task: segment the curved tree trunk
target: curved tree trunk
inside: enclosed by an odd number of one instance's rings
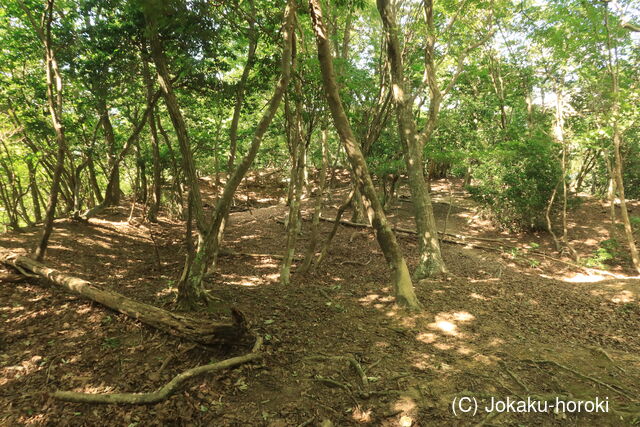
[[[336,129],[344,146],[349,160],[358,180],[359,187],[367,202],[368,215],[375,230],[377,239],[384,255],[391,268],[396,298],[398,304],[414,309],[419,308],[419,303],[415,294],[407,265],[393,232],[390,227],[371,178],[365,159],[355,138],[341,101],[336,81],[330,47],[327,37],[327,32],[322,19],[322,12],[319,0],[309,0],[310,11],[315,34],[319,61],[322,73],[324,89]]]
[[[64,165],[64,160],[66,149],[66,142],[62,117],[62,94],[63,84],[52,42],[51,28],[54,15],[54,0],[48,0],[44,11],[42,27],[35,20],[30,10],[24,3],[20,2],[20,6],[25,12],[31,24],[38,35],[44,48],[48,106],[56,137],[57,147],[56,162],[52,180],[49,199],[46,210],[42,235],[34,254],[38,261],[43,260],[48,245],[48,241],[52,231],[60,188],[60,184]]]
[[[229,157],[227,165],[227,172],[229,176],[232,173],[235,165],[235,160],[237,148],[238,127],[243,103],[246,86],[250,72],[255,62],[256,50],[258,42],[258,34],[255,30],[255,6],[253,0],[250,3],[252,14],[247,18],[249,26],[249,44],[247,58],[243,72],[236,88],[236,95],[233,115],[229,133],[229,138],[230,148]]]
[[[188,279],[189,284],[194,290],[193,294],[199,295],[203,294],[202,281],[210,265],[214,264],[219,250],[219,246],[226,216],[230,209],[234,194],[257,154],[264,136],[270,124],[278,109],[289,82],[292,50],[292,42],[295,18],[295,12],[296,4],[294,0],[289,0],[284,14],[283,47],[281,62],[281,73],[279,81],[261,119],[256,128],[249,150],[243,159],[235,168],[225,186],[222,194],[217,202],[213,217],[206,232],[204,242],[199,245],[190,268]],[[200,197],[195,197],[196,201]]]
[[[608,52],[609,68],[612,80],[612,86],[613,104],[612,108],[613,128],[613,148],[614,154],[613,175],[619,196],[620,200],[621,216],[628,244],[633,265],[636,271],[640,274],[640,255],[637,248],[629,215],[627,210],[623,177],[623,160],[621,154],[621,135],[618,115],[620,110],[620,100],[618,58],[617,47],[613,45],[609,27],[609,15],[608,4],[605,2],[604,11],[605,15],[604,19],[607,37],[607,48]]]

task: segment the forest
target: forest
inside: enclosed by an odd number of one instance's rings
[[[0,425],[318,426],[640,425],[640,1],[626,0],[2,0],[0,8]]]

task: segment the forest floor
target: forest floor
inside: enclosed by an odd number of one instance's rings
[[[500,231],[484,218],[457,181],[434,183],[434,207],[440,231],[448,215],[446,232],[497,240],[518,248],[496,251],[471,246],[501,244],[495,240],[468,240],[472,245],[443,243],[443,253],[450,275],[414,284],[424,310],[411,314],[395,307],[384,260],[371,230],[340,226],[328,257],[317,272],[301,278],[294,273],[289,287],[279,285],[279,260],[269,257],[221,257],[217,273],[206,283],[212,294],[240,309],[248,317],[252,328],[265,339],[265,357],[259,362],[191,380],[178,393],[161,403],[145,406],[74,404],[54,400],[49,393],[58,389],[91,392],[150,392],[188,368],[248,352],[248,348],[230,348],[208,351],[144,326],[132,319],[34,279],[20,280],[14,272],[0,272],[0,425],[100,425],[313,426],[328,418],[336,425],[432,426],[442,425],[630,425],[640,421],[640,282],[623,258],[623,266],[604,272],[583,269],[533,254],[537,250],[558,258],[548,234],[511,234]],[[185,251],[183,222],[162,217],[157,224],[142,223],[139,209],[129,223],[129,206],[110,209],[87,223],[64,220],[56,222],[46,264],[152,305],[174,309],[175,281],[182,269]],[[285,231],[276,219],[284,217],[287,209],[282,203],[287,186],[274,175],[253,175],[240,190],[238,204],[252,209],[232,213],[225,246],[239,252],[282,254]],[[585,258],[592,256],[599,243],[611,237],[607,206],[584,197],[568,218],[572,245]],[[486,403],[506,397],[543,400],[609,400],[608,413],[549,412],[541,414],[485,412]],[[0,246],[21,251],[33,247],[39,229],[0,235]],[[410,201],[400,200],[388,212],[392,224],[413,229]],[[466,396],[478,399],[478,414],[453,414],[452,399]],[[416,264],[416,237],[401,233],[397,235],[411,267]],[[332,217],[347,192],[343,183],[335,190],[323,216]],[[365,371],[367,386],[349,364],[332,356],[353,357]],[[202,316],[225,317],[224,309],[214,305],[202,311]],[[297,251],[303,254],[310,222],[305,220]],[[325,238],[333,224],[322,221],[322,234]],[[305,217],[310,217],[312,202],[304,202]]]

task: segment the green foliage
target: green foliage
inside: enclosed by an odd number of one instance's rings
[[[105,338],[103,343],[103,347],[108,348],[117,348],[121,345],[121,341],[116,337],[107,337],[109,338]]]
[[[624,181],[625,187],[625,194],[627,198],[640,199],[640,146],[638,145],[640,140],[630,140],[636,143],[630,147],[628,152],[625,157]]]
[[[615,238],[605,240],[600,243],[598,248],[591,257],[590,257],[583,261],[586,266],[603,269],[607,269],[609,265],[614,264],[621,255],[620,244]]]
[[[557,150],[552,141],[544,135],[539,134],[530,139],[510,141],[500,144],[496,148],[479,153],[478,158],[480,163],[474,170],[475,184],[468,189],[474,198],[488,208],[496,222],[509,230],[534,230],[542,228],[546,206],[556,184],[560,179],[561,171],[556,154]]]

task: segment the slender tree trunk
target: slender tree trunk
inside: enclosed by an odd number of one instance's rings
[[[169,136],[164,128],[160,117],[156,109],[155,112],[157,128],[162,136],[168,151],[171,162],[171,164],[173,175],[173,182],[174,192],[177,196],[177,202],[181,209],[184,204],[184,198],[182,188],[182,175],[178,166],[178,161],[170,140]]]
[[[612,233],[616,232],[615,231],[615,226],[617,221],[615,205],[616,192],[617,188],[616,184],[615,173],[614,173],[610,158],[610,154],[605,152],[605,163],[608,173],[608,177],[607,198],[609,201],[610,214],[611,228]]]
[[[182,168],[185,174],[187,184],[192,195],[193,212],[199,237],[199,244],[201,244],[206,228],[202,199],[200,193],[198,179],[186,125],[175,94],[173,90],[168,64],[158,32],[157,16],[163,12],[165,4],[162,0],[156,0],[145,4],[145,17],[149,31],[149,40],[151,47],[151,55],[155,63],[158,80],[168,111],[176,133],[182,157]]]
[[[561,85],[564,81],[564,75],[557,79],[555,84],[556,100],[556,107],[554,125],[554,135],[556,140],[561,146],[561,166],[562,204],[561,220],[562,224],[562,234],[559,240],[563,248],[566,248],[576,260],[579,256],[568,241],[567,207],[568,201],[567,170],[568,158],[568,147],[565,139],[564,124],[564,95]]]
[[[33,210],[35,218],[36,223],[42,222],[42,216],[41,207],[39,201],[38,189],[36,175],[36,171],[33,162],[30,158],[27,158],[27,165],[29,176],[29,186],[32,200]]]
[[[316,259],[313,265],[313,271],[316,271],[328,254],[331,243],[337,232],[342,216],[346,210],[350,205],[355,193],[353,188],[342,205],[340,205],[336,214],[335,219],[333,222],[333,226],[328,237],[327,238],[322,247],[319,255]]]
[[[117,160],[117,145],[113,128],[110,118],[106,101],[105,96],[102,89],[96,91],[97,100],[96,105],[100,118],[100,122],[102,123],[105,140],[108,148],[109,166],[111,170],[109,176],[109,180],[104,200],[106,206],[118,205],[120,202],[120,172],[119,163]]]
[[[233,171],[236,156],[238,133],[238,129],[241,112],[244,100],[245,90],[249,75],[255,62],[256,50],[258,42],[258,34],[255,29],[255,9],[253,0],[250,0],[250,6],[252,14],[248,19],[249,27],[249,44],[247,58],[243,72],[236,88],[236,95],[233,115],[229,133],[230,152],[227,167],[229,177]]]
[[[396,108],[400,137],[403,142],[410,189],[415,213],[415,220],[418,233],[419,251],[419,261],[414,274],[414,279],[421,279],[448,272],[441,254],[437,231],[437,226],[429,193],[426,187],[423,169],[423,145],[419,139],[413,114],[412,98],[408,92],[404,76],[402,56],[396,28],[395,17],[388,0],[378,0],[377,4],[381,16],[386,37],[387,51],[391,67],[391,76],[393,87],[393,95]]]
[[[158,31],[157,16],[163,12],[165,3],[161,0],[145,4],[145,17],[149,31],[149,39],[151,47],[151,55],[155,63],[158,80],[171,119],[176,133],[182,157],[182,164],[190,194],[189,206],[193,213],[195,220],[198,238],[198,251],[202,249],[207,228],[205,220],[202,198],[200,193],[198,179],[186,125],[171,83],[169,69]],[[192,289],[188,292],[182,292],[178,294],[178,304],[181,308],[188,309],[193,308],[196,299],[202,298],[206,296],[199,280],[199,286]],[[201,254],[197,252],[194,263]],[[191,278],[192,267],[189,272]]]
[[[60,187],[60,183],[64,165],[64,160],[66,149],[66,142],[62,117],[63,84],[52,44],[51,28],[54,15],[54,0],[47,0],[46,6],[43,16],[42,27],[37,23],[28,7],[21,0],[20,5],[25,12],[31,24],[41,40],[44,49],[48,107],[56,137],[57,147],[56,162],[45,217],[43,229],[38,245],[34,253],[36,260],[40,261],[44,259],[45,254],[53,227]]]
[[[287,242],[280,273],[280,280],[281,284],[286,285],[290,284],[290,273],[296,245],[297,238],[301,225],[300,210],[302,191],[304,183],[304,173],[306,144],[303,134],[302,116],[303,112],[302,97],[302,89],[300,79],[295,79],[295,94],[296,98],[295,107],[295,117],[290,118],[289,123],[293,128],[292,136],[293,134],[292,144],[293,148],[292,157],[295,157],[291,185],[293,189],[293,196],[290,203],[289,215],[287,225]],[[292,72],[295,72],[296,66],[296,40],[294,31],[292,45],[294,46],[292,56]]]
[[[197,296],[197,298],[206,297],[202,282],[210,264],[215,263],[224,222],[232,202],[234,193],[256,156],[264,135],[277,111],[289,81],[292,48],[291,44],[295,18],[295,0],[290,0],[285,10],[283,33],[284,42],[281,66],[281,75],[272,97],[257,127],[248,152],[234,170],[226,184],[222,194],[218,200],[210,223],[204,234],[204,240],[199,244],[190,267],[187,280],[192,290],[191,295]],[[159,59],[160,65],[158,73],[167,76],[161,79],[161,87],[170,88],[168,77],[168,70],[163,58],[161,47],[156,31],[153,31],[152,43],[154,60]],[[179,303],[184,307],[193,306],[195,302],[191,299],[183,298],[179,297]],[[174,96],[172,101],[174,113],[179,110]],[[194,197],[194,201],[202,203],[198,192],[194,191],[199,197]],[[182,140],[186,139],[186,129],[182,125],[183,131]],[[156,9],[149,8],[146,12],[150,16]],[[199,215],[198,211],[202,207],[197,207],[194,212],[194,216]],[[155,28],[155,23],[151,21],[151,27]],[[189,150],[186,154],[191,157]]]
[[[153,164],[152,198],[147,215],[147,219],[151,222],[157,222],[157,216],[160,208],[162,193],[162,172],[160,160],[159,138],[156,126],[155,116],[152,102],[153,96],[153,82],[150,75],[148,62],[146,58],[146,52],[143,52],[143,65],[142,70],[145,83],[147,102],[147,107],[152,109],[148,117],[148,124],[150,130]]]
[[[322,164],[319,173],[319,181],[315,197],[314,212],[311,227],[311,235],[305,256],[302,264],[299,269],[299,274],[306,274],[309,270],[312,264],[320,235],[320,230],[319,223],[323,205],[323,201],[326,189],[327,174],[327,170],[329,163],[328,130],[324,127],[321,133]]]
[[[318,57],[322,74],[324,89],[336,129],[344,146],[351,165],[356,174],[360,188],[368,203],[367,209],[381,249],[392,271],[396,301],[400,305],[415,309],[419,308],[419,303],[415,294],[407,265],[394,234],[389,225],[371,178],[365,159],[355,138],[341,101],[333,68],[333,63],[326,29],[322,20],[322,13],[319,0],[309,0],[310,12],[318,50]]]
[[[283,51],[281,61],[281,75],[273,94],[255,130],[252,142],[247,153],[240,163],[235,167],[233,172],[224,188],[223,192],[216,205],[207,235],[206,245],[202,249],[201,256],[196,255],[194,262],[200,264],[191,269],[193,276],[192,280],[194,284],[199,283],[209,267],[214,269],[225,223],[235,192],[254,160],[267,130],[277,111],[289,82],[292,52],[293,29],[296,18],[295,12],[296,4],[294,0],[289,0],[284,12]]]
[[[362,192],[361,192],[357,177],[354,171],[352,171],[352,183],[354,192],[354,196],[351,203],[352,211],[352,222],[363,223],[367,222],[368,220],[365,210]]]
[[[95,169],[95,165],[93,159],[93,155],[90,151],[87,155],[88,157],[88,162],[89,178],[92,190],[98,204],[102,204],[104,200],[98,183]]]
[[[612,108],[613,130],[613,139],[614,161],[613,170],[621,206],[621,217],[629,247],[631,257],[633,265],[637,272],[640,273],[640,255],[637,248],[634,235],[626,205],[625,192],[623,178],[623,160],[621,154],[621,136],[619,124],[620,103],[619,77],[617,47],[614,47],[609,28],[609,14],[608,5],[606,2],[604,6],[605,16],[605,24],[607,35],[607,45],[609,65],[609,69],[612,79],[612,86],[613,104]]]

